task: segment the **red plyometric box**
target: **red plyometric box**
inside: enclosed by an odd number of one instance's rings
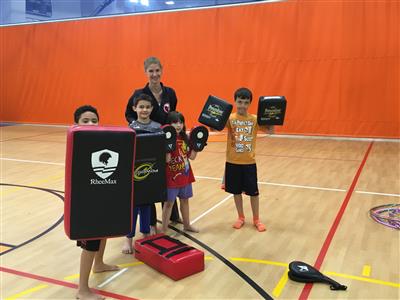
[[[166,275],[174,280],[178,280],[204,270],[204,252],[197,249],[168,236],[163,234],[158,234],[146,238],[140,239],[135,241],[135,256],[138,260],[142,261],[153,268]]]

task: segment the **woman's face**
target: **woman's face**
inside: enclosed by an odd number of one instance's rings
[[[152,84],[159,84],[161,79],[162,71],[161,67],[157,64],[150,64],[148,68],[146,70],[146,72],[145,72],[148,78],[149,83]]]

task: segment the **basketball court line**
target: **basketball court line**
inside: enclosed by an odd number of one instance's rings
[[[64,219],[64,215],[62,215],[55,223],[42,232],[30,239],[20,244],[14,246],[14,247],[9,249],[2,252],[0,252],[0,256],[1,256],[7,253],[15,250],[23,246],[32,242],[53,230],[54,229],[61,223],[62,223]],[[0,186],[10,186],[23,188],[27,188],[34,189],[50,193],[54,195],[63,201],[64,201],[64,197],[60,195],[56,192],[52,190],[49,189],[36,187],[19,185],[13,184],[0,183]]]
[[[310,157],[302,156],[280,155],[268,154],[261,154],[257,153],[256,156],[257,157],[261,157],[259,156],[265,157],[269,157],[288,158],[296,159],[315,160],[322,160],[343,161],[345,162],[350,161],[355,162],[359,162],[359,160],[351,159],[330,158],[328,158]],[[203,150],[203,152],[208,153],[213,153],[224,154],[227,152],[223,151],[217,151]]]
[[[231,193],[230,195],[226,197],[210,208],[200,215],[190,222],[190,224],[193,224],[205,216],[209,213],[216,208],[221,205],[228,200],[234,196]]]
[[[192,241],[210,253],[218,259],[234,272],[248,284],[266,300],[273,300],[273,298],[261,287],[254,281],[245,273],[223,256],[213,249],[196,238],[189,234],[171,225],[168,226],[168,227]]]
[[[0,140],[0,143],[6,142],[14,140],[26,139],[34,137],[49,135],[61,133],[65,133],[65,131],[56,131],[54,132],[49,132],[35,135],[29,136],[24,136],[18,137],[2,140]]]
[[[334,236],[342,218],[352,195],[359,178],[367,160],[370,152],[374,143],[375,142],[370,142],[370,143],[365,153],[362,161],[353,179],[349,189],[341,205],[333,223],[331,227],[321,248],[315,263],[314,262],[314,267],[318,270],[320,269]],[[299,300],[307,300],[313,286],[313,284],[307,283],[303,289],[299,297]]]
[[[283,274],[274,289],[272,295],[278,298],[282,291],[288,280],[287,269],[288,271],[288,263],[273,261],[263,260],[248,258],[228,257],[229,260],[242,262],[249,263],[254,263],[275,266],[283,267],[285,269]],[[370,276],[368,274],[364,274],[364,269],[362,274],[364,277],[348,274],[339,273],[331,271],[325,271],[324,269],[323,273],[329,276],[339,277],[363,282],[391,287],[398,288],[400,289],[400,283],[391,282],[378,279],[370,278],[365,278]],[[48,287],[48,285],[41,287],[42,285],[37,286],[23,291],[9,297],[4,300],[18,299],[21,296],[29,294],[46,287]],[[121,268],[127,268],[145,264],[139,261],[131,263],[119,264],[117,265]],[[75,274],[64,277],[64,280],[68,280],[75,279],[79,278],[79,274]],[[205,260],[211,260],[215,259],[211,256],[206,256]],[[368,266],[369,270],[370,272],[370,266]]]
[[[322,187],[299,185],[279,183],[267,182],[262,181],[258,181],[258,184],[264,185],[279,186],[293,188],[308,189],[328,191],[346,192],[346,190],[342,189]],[[8,158],[1,158],[0,156],[0,160],[20,162],[25,163],[57,165],[60,166],[65,166],[65,164],[61,163],[41,161],[31,160],[27,160]],[[354,191],[355,193],[366,194],[385,196],[392,197],[400,197],[400,194],[384,193],[377,192],[359,191]],[[221,178],[205,176],[195,176],[195,178],[202,179],[216,180],[222,182],[222,176]]]
[[[374,195],[382,196],[395,197],[400,197],[400,194],[396,194],[382,193],[375,192],[359,191],[355,191],[355,193],[365,194]]]
[[[52,165],[65,166],[65,164],[63,163],[48,162],[44,161],[28,160],[19,159],[7,158],[0,158],[0,160],[11,161],[27,163],[42,164]]]
[[[19,293],[13,295],[9,297],[5,298],[5,300],[14,300],[22,297],[23,296],[28,295],[40,290],[48,287],[49,286],[45,284],[41,284],[34,287],[23,291]]]
[[[116,278],[118,277],[128,270],[127,268],[124,268],[122,269],[116,273],[114,274],[106,280],[97,286],[99,288],[100,288],[106,285],[112,281]]]
[[[52,284],[70,288],[75,289],[79,288],[77,284],[73,283],[43,276],[25,272],[20,271],[0,266],[0,271],[3,272],[15,275],[32,279]],[[92,290],[101,295],[115,299],[128,300],[138,300],[138,299],[110,292],[92,288]]]

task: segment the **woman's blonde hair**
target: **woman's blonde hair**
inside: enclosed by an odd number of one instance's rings
[[[151,64],[157,64],[162,70],[162,66],[160,60],[156,57],[148,57],[144,62],[144,70],[146,71]]]

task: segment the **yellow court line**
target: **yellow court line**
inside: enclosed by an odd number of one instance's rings
[[[272,261],[264,260],[253,259],[245,258],[239,258],[231,257],[230,260],[236,261],[247,262],[263,264],[272,265],[280,266],[284,267],[288,267],[288,264],[286,263]]]
[[[341,277],[376,284],[388,286],[400,288],[400,284],[398,283],[391,282],[375,279],[362,277],[358,276],[343,274],[338,273],[334,272],[324,271],[326,272],[323,274]],[[237,261],[255,263],[271,265],[279,266],[287,268],[288,264],[280,262],[271,261],[245,258],[238,258],[232,257],[228,259],[233,261]],[[287,282],[287,269],[284,274],[281,278],[278,283],[275,287],[273,291],[275,297],[279,296]],[[369,274],[370,274],[371,266],[366,265],[364,270],[368,270],[369,266]]]
[[[288,273],[286,269],[285,271],[281,277],[278,283],[275,287],[272,293],[274,297],[279,297],[288,280]]]
[[[371,266],[367,265],[364,265],[362,272],[362,275],[368,277],[370,276],[371,272]]]
[[[0,245],[0,253],[4,252],[11,248],[13,247],[3,246],[5,245]]]
[[[63,279],[68,281],[74,279],[79,278],[79,274],[72,274],[74,275],[70,275],[63,278]]]
[[[27,295],[31,293],[42,289],[48,287],[48,285],[42,284],[32,288],[31,288],[19,293],[5,299],[6,300],[12,300],[17,299],[23,296]]]
[[[341,277],[351,279],[372,283],[394,287],[400,288],[400,283],[389,282],[376,279],[368,278],[366,278],[358,276],[343,274],[328,271],[324,273],[327,275],[329,275]]]
[[[145,264],[142,262],[132,262],[134,263],[118,264],[118,267],[122,269],[123,268],[134,266]],[[75,274],[71,275],[64,277],[64,280],[70,280],[74,279],[79,278],[79,274]],[[93,272],[90,273],[93,274]]]
[[[143,262],[139,261],[137,262],[122,264],[118,264],[118,267],[123,268],[134,266],[145,264]]]

